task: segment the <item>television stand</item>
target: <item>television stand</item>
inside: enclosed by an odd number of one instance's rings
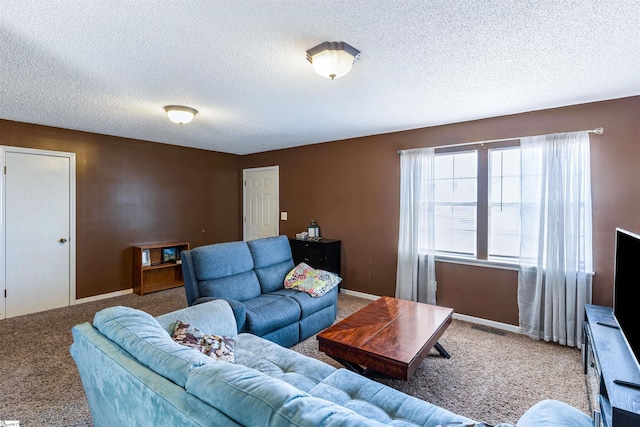
[[[583,344],[582,355],[585,375],[590,365],[594,367],[597,380],[599,384],[598,397],[600,416],[593,416],[597,421],[598,417],[604,427],[625,427],[640,426],[640,372],[626,343],[620,329],[611,327],[616,324],[613,314],[612,308],[593,305],[585,305],[585,321],[583,327]],[[600,426],[599,422],[596,427]]]
[[[598,325],[609,327],[615,329],[619,329],[619,326],[615,324],[602,322],[596,322],[597,326]]]
[[[617,379],[614,379],[613,381],[614,383],[619,385],[628,387],[638,389],[640,390],[640,384]]]

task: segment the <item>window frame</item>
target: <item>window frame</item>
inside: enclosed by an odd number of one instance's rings
[[[494,260],[488,258],[489,232],[489,150],[494,149],[520,147],[520,139],[515,139],[511,140],[485,143],[460,144],[462,145],[444,147],[435,149],[435,155],[469,151],[477,151],[477,188],[476,229],[476,256],[457,256],[453,254],[436,251],[436,260],[448,262],[487,266],[497,266],[507,268],[511,268],[519,262],[516,258],[514,261],[504,259]]]

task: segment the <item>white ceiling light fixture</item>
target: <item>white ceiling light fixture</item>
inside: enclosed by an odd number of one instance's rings
[[[172,105],[163,107],[169,119],[173,122],[179,124],[185,124],[191,122],[198,111],[190,107],[184,106]]]
[[[359,60],[360,56],[360,51],[356,49],[344,42],[330,42],[326,41],[319,45],[307,50],[307,59],[312,65],[315,71],[322,76],[332,80],[345,75],[351,70],[353,64]]]

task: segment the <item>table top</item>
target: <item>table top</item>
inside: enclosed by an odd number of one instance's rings
[[[290,241],[296,242],[317,243],[321,244],[322,243],[330,244],[331,243],[340,242],[342,241],[338,239],[324,238],[319,239],[321,240],[301,239],[293,238],[289,238]]]
[[[388,297],[382,297],[317,335],[317,339],[321,342],[353,348],[368,354],[394,360],[408,365],[419,355],[432,348],[451,321],[454,309]]]

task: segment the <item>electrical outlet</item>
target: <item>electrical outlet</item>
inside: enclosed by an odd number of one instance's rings
[[[288,213],[286,212],[281,212],[281,220],[286,221],[288,218]]]

